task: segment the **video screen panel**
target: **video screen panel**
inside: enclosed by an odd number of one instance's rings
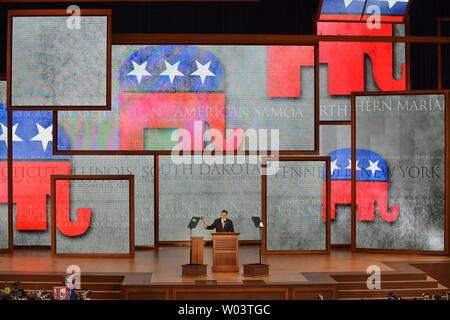
[[[325,181],[324,176],[326,161],[280,161],[278,172],[274,175],[267,175],[266,200],[266,251],[300,251],[327,250],[327,245],[326,217],[324,220],[324,214],[326,207],[324,200]]]
[[[128,180],[73,180],[69,181],[57,180],[55,188],[56,196],[56,254],[125,254],[130,253],[130,219],[129,196],[130,186]],[[84,209],[89,208],[90,219],[83,219],[88,213],[79,211]]]
[[[324,156],[330,156],[331,166],[331,190],[330,203],[331,231],[331,244],[351,244],[351,164],[350,160],[351,156],[351,126],[345,125],[320,125],[320,153]]]
[[[445,95],[440,94],[420,95],[356,96],[356,119],[356,199],[357,209],[356,248],[437,251],[444,251],[445,213],[444,205],[445,193]]]
[[[174,164],[170,156],[159,156],[159,241],[188,241],[190,233],[187,227],[191,218],[204,216],[205,220],[208,225],[212,224],[216,218],[220,218],[221,210],[227,210],[229,219],[233,221],[235,232],[240,232],[239,240],[260,240],[259,230],[255,227],[251,218],[254,216],[261,217],[261,178],[260,163],[252,164],[248,161],[244,164],[238,164],[235,159],[233,164],[178,164]],[[206,240],[212,240],[211,232],[216,230],[205,230],[201,221],[192,232],[192,236],[201,236]]]
[[[399,91],[406,90],[406,48],[405,43],[366,42],[320,42],[319,47],[320,73],[320,121],[351,121],[351,92]],[[370,29],[366,23],[318,22],[318,34],[323,35],[380,36],[405,36],[405,24],[380,24],[379,29]]]
[[[0,170],[1,168],[0,177],[0,245],[0,249],[6,249],[9,247],[8,212],[8,192],[7,183],[8,179],[7,160],[7,117],[1,117],[0,120],[1,131],[0,140]],[[6,81],[0,81],[0,114],[6,114]]]
[[[154,189],[154,157],[149,155],[141,156],[117,156],[113,155],[105,156],[97,156],[79,155],[77,156],[71,156],[71,174],[76,175],[134,175],[134,189],[135,209],[134,213],[135,229],[135,246],[155,246],[155,234]]]
[[[11,106],[34,106],[38,107],[57,106],[106,106],[107,96],[107,16],[80,16],[80,28],[68,27],[68,16],[12,16],[11,77]]]
[[[249,129],[279,130],[279,140],[272,139],[269,133],[265,146],[258,141],[258,149],[271,148],[277,141],[279,150],[290,150],[309,151],[314,150],[315,105],[314,98],[314,46],[269,46],[221,45],[114,45],[112,49],[112,111],[93,111],[84,112],[68,111],[58,111],[58,124],[68,133],[71,150],[140,150],[165,151],[174,149],[193,150],[223,149],[230,150],[250,150],[250,145],[245,137]],[[212,142],[211,135],[214,128],[227,140],[233,142],[226,146]],[[189,131],[191,143],[179,145],[182,139],[181,128]],[[87,132],[80,136],[79,131]]]

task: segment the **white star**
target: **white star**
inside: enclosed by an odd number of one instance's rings
[[[409,0],[383,0],[381,1],[385,1],[389,3],[389,9],[390,9],[398,2],[403,2],[408,3]]]
[[[180,61],[179,61],[172,65],[166,61],[165,60],[166,70],[159,75],[165,75],[169,76],[170,82],[172,84],[175,77],[178,76],[184,76],[184,74],[179,71],[178,68]]]
[[[40,141],[42,144],[43,150],[46,151],[48,144],[48,142],[52,141],[52,125],[46,128],[43,128],[40,124],[36,122],[36,125],[39,132],[37,135],[30,139],[32,141]]]
[[[196,60],[197,68],[198,69],[194,72],[190,74],[192,75],[196,75],[200,76],[202,84],[203,85],[205,80],[207,76],[214,76],[216,75],[209,70],[209,69],[211,62],[212,61],[210,61],[204,65],[203,65]]]
[[[364,0],[344,0],[344,3],[346,8],[354,1],[366,1]]]
[[[138,64],[134,61],[132,61],[134,70],[130,72],[127,75],[131,76],[132,75],[136,76],[138,83],[140,84],[141,81],[144,76],[151,76],[151,75],[146,69],[147,61],[146,61],[140,65]]]
[[[375,172],[377,171],[381,171],[381,170],[378,166],[378,164],[379,160],[375,162],[374,163],[369,160],[369,164],[370,164],[368,168],[365,169],[371,171],[373,176],[375,176]]]
[[[357,160],[356,163],[356,169],[357,171],[361,171],[361,169],[358,164],[359,164],[359,160]],[[351,159],[348,159],[349,163],[349,165],[344,169],[351,169]]]
[[[0,141],[4,141],[6,145],[6,147],[8,142],[7,139],[8,130],[7,127],[2,123],[0,123],[2,131],[2,133],[0,136]],[[13,141],[24,141],[19,137],[17,136],[15,132],[16,132],[18,125],[19,124],[17,124],[13,126]]]
[[[337,159],[331,162],[331,175],[333,175],[334,171],[335,170],[337,170],[335,169],[339,170],[339,166],[338,168],[337,163],[338,159]]]

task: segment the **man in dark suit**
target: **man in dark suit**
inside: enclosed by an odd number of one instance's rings
[[[204,220],[203,222],[204,228],[209,230],[216,229],[216,232],[234,232],[233,222],[229,219],[227,219],[228,212],[226,210],[222,210],[221,214],[221,218],[216,219],[212,224],[208,226],[205,222]]]

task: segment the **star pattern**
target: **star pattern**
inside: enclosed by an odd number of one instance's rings
[[[151,76],[151,72],[150,74],[147,70],[146,71],[147,61],[139,65],[139,64],[134,61],[132,61],[133,67],[134,69],[126,75],[131,76],[133,75],[136,76],[138,83],[140,84],[144,76]]]
[[[184,76],[184,74],[179,71],[178,68],[180,61],[179,61],[172,65],[166,61],[165,60],[166,70],[159,74],[161,75],[165,75],[169,77],[171,85],[173,82],[176,76]]]
[[[337,170],[351,170],[352,166],[351,163],[351,159],[348,158],[347,161],[348,165],[344,166],[340,166],[337,164],[338,160],[337,158],[333,161],[331,161],[331,175],[333,175],[336,169]],[[373,162],[370,160],[368,160],[369,164],[370,165],[366,168],[364,170],[372,173],[372,176],[376,176],[375,175],[377,171],[382,171],[382,169],[378,166],[379,162],[379,160]],[[359,166],[359,164],[360,160],[356,160],[356,171],[362,171],[363,169]]]
[[[40,141],[42,144],[43,150],[46,151],[48,144],[48,143],[52,141],[52,125],[46,128],[44,128],[38,123],[36,123],[37,128],[39,133],[35,136],[30,139],[32,141]]]
[[[205,80],[207,76],[211,76],[212,77],[216,75],[209,70],[211,63],[211,61],[203,65],[198,61],[196,59],[197,69],[195,72],[191,73],[191,75],[195,75],[200,76],[200,78],[203,85],[205,81]]]
[[[4,141],[7,147],[8,142],[8,138],[7,140],[8,135],[8,131],[7,126],[6,126],[2,123],[0,123],[2,131],[2,133],[0,136],[0,141]],[[16,131],[18,126],[18,124],[15,124],[13,127],[13,141],[23,141],[21,138],[16,135]]]

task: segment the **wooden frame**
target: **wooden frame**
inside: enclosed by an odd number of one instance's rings
[[[310,161],[325,162],[326,168],[326,217],[326,250],[267,250],[266,240],[267,238],[267,175],[263,174],[262,177],[262,220],[265,227],[262,233],[262,250],[263,254],[329,254],[330,250],[331,228],[330,220],[331,186],[330,161],[330,157],[326,156],[317,156],[305,157],[302,156],[298,157],[286,157],[272,158],[266,157],[262,158],[262,168],[266,168],[269,161],[286,161],[290,162],[299,161]]]
[[[8,10],[7,53],[7,108],[13,110],[27,110],[31,111],[44,110],[81,110],[85,111],[94,110],[111,110],[111,63],[112,59],[111,55],[112,31],[112,25],[111,21],[112,17],[112,10],[108,9],[103,9],[99,10],[95,9],[81,9],[81,16],[106,16],[107,18],[106,62],[106,98],[105,96],[106,106],[11,106],[12,78],[12,23],[13,17],[29,17],[52,16],[72,16],[64,9],[49,9],[47,10]]]
[[[450,143],[450,132],[449,128],[450,122],[449,97],[450,91],[440,90],[416,90],[412,91],[370,92],[353,92],[351,97],[352,101],[352,141],[351,145],[352,153],[351,157],[352,173],[352,182],[351,191],[352,203],[351,207],[352,213],[351,234],[352,252],[395,253],[425,254],[427,255],[445,255],[449,254],[449,210],[450,206],[448,194],[450,187],[449,183],[450,181]],[[419,250],[385,249],[356,248],[356,225],[357,221],[356,212],[356,97],[361,96],[387,96],[410,95],[430,95],[437,94],[444,95],[446,108],[445,109],[445,184],[444,193],[445,197],[444,212],[444,251]]]
[[[134,175],[51,175],[51,246],[52,256],[77,257],[99,257],[103,258],[108,257],[117,257],[130,258],[134,257],[135,245],[134,240],[135,234],[134,211]],[[90,181],[95,180],[126,180],[129,184],[129,253],[125,254],[119,253],[118,254],[108,253],[104,254],[100,253],[57,253],[56,250],[56,181],[68,181],[76,180],[86,180]]]

